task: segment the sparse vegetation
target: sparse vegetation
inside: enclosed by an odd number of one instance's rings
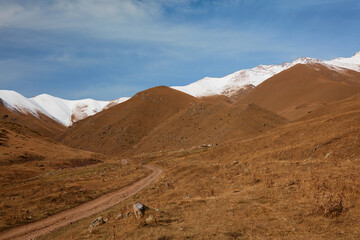
[[[360,221],[360,147],[359,134],[360,95],[349,99],[327,105],[296,121],[289,122],[254,105],[247,105],[239,115],[227,111],[216,128],[224,127],[232,116],[237,124],[246,118],[243,114],[250,110],[251,119],[258,117],[250,131],[250,135],[229,138],[221,143],[204,141],[193,145],[187,137],[171,140],[174,145],[167,147],[165,139],[177,131],[163,131],[171,121],[148,126],[134,115],[128,127],[118,123],[111,124],[93,139],[98,148],[116,140],[118,131],[127,136],[118,144],[103,150],[114,155],[103,155],[74,149],[24,133],[24,129],[16,125],[6,133],[8,147],[4,147],[0,168],[3,175],[1,203],[2,228],[23,224],[55,213],[136,181],[149,173],[138,165],[149,164],[162,168],[163,174],[150,185],[137,194],[102,212],[75,222],[46,236],[41,239],[280,239],[360,239],[360,230],[357,226]],[[208,104],[195,104],[186,107],[184,116],[175,110],[170,118],[188,119],[182,126],[169,125],[178,131],[188,126],[196,126],[202,129],[197,118],[208,111]],[[151,208],[144,217],[136,219],[132,211],[135,202],[140,202]],[[149,104],[168,104],[165,96],[160,99],[143,93],[136,96]],[[106,222],[89,231],[89,226],[99,215]],[[147,129],[143,133],[132,136],[129,126]],[[291,111],[308,111],[310,105],[297,104]],[[204,131],[208,137],[220,133],[217,129],[209,128]],[[139,141],[144,141],[151,150],[147,151],[139,145]],[[140,113],[145,115],[155,117],[153,112]],[[86,124],[92,123],[90,119],[76,124]],[[95,117],[100,125],[102,119],[99,115]],[[187,143],[173,150],[173,146],[180,146],[182,141]],[[264,116],[270,117],[269,121],[263,121]],[[73,126],[70,132],[76,131],[77,126]],[[50,149],[56,149],[50,154],[46,152]],[[145,142],[155,136],[153,141]],[[124,153],[121,157],[116,151]],[[76,141],[81,142],[80,136]]]
[[[324,127],[322,118],[293,123],[277,128],[252,139],[233,141],[209,148],[204,151],[196,151],[189,149],[174,151],[164,151],[138,155],[133,159],[139,163],[152,163],[164,169],[162,177],[152,185],[133,197],[104,212],[110,216],[129,211],[134,202],[142,201],[147,205],[157,209],[156,216],[157,224],[147,225],[130,217],[115,221],[111,216],[108,223],[102,226],[97,236],[89,235],[84,231],[92,219],[84,219],[72,227],[50,235],[43,239],[58,239],[72,235],[76,239],[94,239],[105,236],[114,230],[119,238],[132,239],[159,239],[169,237],[173,239],[328,239],[336,238],[351,239],[360,237],[360,231],[353,225],[360,221],[359,207],[360,179],[358,174],[360,167],[356,137],[360,131],[343,127],[349,124],[355,127],[356,113],[350,124],[348,114],[346,123],[339,118]],[[323,158],[329,151],[334,152],[327,158]],[[305,137],[298,137],[302,133]],[[334,130],[329,133],[329,128]]]

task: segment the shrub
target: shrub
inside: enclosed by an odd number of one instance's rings
[[[317,210],[321,213],[326,217],[336,217],[340,215],[344,210],[343,203],[343,199],[342,195],[338,194],[334,196],[333,194],[326,194],[324,193],[317,196],[316,199]]]

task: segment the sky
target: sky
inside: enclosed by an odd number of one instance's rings
[[[99,100],[110,100],[131,95],[148,88],[160,85],[172,86],[189,84],[207,76],[212,77],[221,77],[242,69],[251,68],[261,64],[280,64],[304,56],[327,60],[337,57],[349,57],[360,50],[360,1],[356,0],[212,0],[205,1],[193,0],[5,0],[0,0],[0,89],[14,90],[27,97],[31,97],[44,93],[67,99],[93,98]]]

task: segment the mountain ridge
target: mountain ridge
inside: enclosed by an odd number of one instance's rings
[[[214,95],[224,95],[228,97],[231,97],[246,86],[250,85],[254,85],[255,87],[264,81],[277,74],[298,64],[304,64],[315,63],[322,64],[330,68],[334,68],[337,70],[348,69],[360,72],[360,51],[348,58],[341,57],[330,60],[324,60],[313,58],[301,57],[290,62],[283,63],[279,65],[259,65],[250,69],[243,69],[230,74],[223,77],[217,78],[206,77],[190,84],[185,86],[173,86],[172,88],[196,97],[202,97]]]
[[[301,57],[291,62],[285,63],[278,65],[259,65],[250,69],[243,69],[219,78],[206,77],[190,84],[185,86],[172,86],[171,88],[185,93],[198,98],[220,95],[236,100],[247,93],[266,80],[298,64],[320,64],[337,71],[351,70],[360,72],[360,51],[348,58],[340,57],[329,60],[322,60],[314,58]],[[5,107],[14,112],[18,112],[24,114],[30,114],[38,118],[40,113],[67,127],[71,126],[75,122],[93,115],[105,109],[128,100],[130,98],[124,97],[110,101],[97,101],[89,98],[78,100],[69,100],[63,99],[46,94],[41,94],[32,98],[27,98],[14,91],[8,90],[0,90],[0,99]]]
[[[42,114],[56,121],[65,126],[71,126],[75,122],[83,119],[111,106],[116,105],[129,99],[125,97],[109,101],[99,101],[88,98],[79,100],[69,100],[63,99],[46,94],[41,94],[31,98],[27,98],[15,91],[9,90],[0,90],[0,97],[3,105],[12,111],[24,114],[30,114],[39,118],[40,114]]]

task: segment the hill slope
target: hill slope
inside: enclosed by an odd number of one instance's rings
[[[299,64],[272,77],[265,81],[254,89],[248,94],[239,100],[237,104],[250,103],[255,103],[271,111],[273,111],[291,120],[299,118],[329,102],[344,99],[360,92],[360,73],[355,71],[341,69],[343,70],[336,69],[320,64],[306,64],[308,65]]]
[[[264,109],[254,104],[246,105],[229,105],[221,103],[216,104],[203,102],[181,111],[177,114],[163,122],[153,130],[135,146],[128,153],[137,153],[164,150],[175,150],[201,146],[202,145],[209,146],[223,142],[234,138],[243,139],[256,136],[268,130],[288,122],[285,118]]]
[[[0,98],[3,105],[11,111],[27,115],[31,115],[40,118],[40,115],[46,116],[56,121],[65,126],[70,126],[72,123],[85,118],[112,106],[127,100],[129,98],[121,98],[111,101],[97,101],[92,99],[72,100],[67,100],[59,98],[46,94],[39,95],[32,98],[27,98],[14,91],[6,90],[0,90]]]
[[[0,175],[1,179],[0,186],[0,215],[0,236],[2,236],[2,230],[35,221],[80,204],[117,189],[128,185],[147,174],[148,170],[129,164],[124,165],[116,158],[112,159],[103,155],[71,148],[50,140],[46,140],[35,131],[29,128],[13,122],[0,120]]]
[[[326,61],[318,59],[303,57],[297,59],[291,62],[278,65],[260,65],[250,69],[244,69],[220,78],[216,78],[206,77],[200,80],[185,86],[174,86],[173,88],[184,92],[196,97],[199,97],[215,95],[225,95],[229,97],[236,97],[236,95],[248,86],[256,86],[273,76],[298,64],[303,64],[316,63],[338,69],[348,69],[360,72],[360,51],[348,58],[337,58]]]
[[[142,164],[148,163],[159,166],[163,169],[162,177],[150,187],[115,207],[104,212],[104,216],[112,216],[107,223],[98,227],[94,234],[86,231],[94,218],[93,216],[45,238],[50,239],[77,238],[82,239],[98,239],[105,235],[128,239],[184,239],[188,238],[199,239],[346,239],[360,239],[360,229],[355,227],[360,221],[360,143],[359,139],[360,129],[359,121],[360,117],[359,96],[355,96],[332,104],[313,112],[315,115],[309,119],[302,119],[270,130],[253,138],[230,141],[215,147],[179,151],[175,153],[163,151],[156,154],[144,154],[134,157]],[[133,203],[140,201],[157,210],[150,210],[142,220],[135,221],[130,218],[115,220],[114,216],[131,211]],[[158,221],[140,225],[150,215]]]
[[[65,131],[65,127],[52,119],[42,114],[38,114],[38,117],[33,116],[32,114],[28,115],[17,112],[10,111],[7,107],[3,106],[0,100],[0,119],[4,122],[14,123],[19,124],[30,129],[35,132],[44,137],[48,137],[53,138],[58,135],[62,132]]]
[[[112,154],[122,153],[127,150],[132,146],[136,144],[144,137],[151,132],[152,129],[165,120],[180,111],[191,106],[199,100],[191,96],[167,87],[155,87],[136,94],[130,100],[103,111],[91,117],[85,119],[76,123],[63,134],[60,138],[62,142],[76,148],[87,149],[98,152]]]

